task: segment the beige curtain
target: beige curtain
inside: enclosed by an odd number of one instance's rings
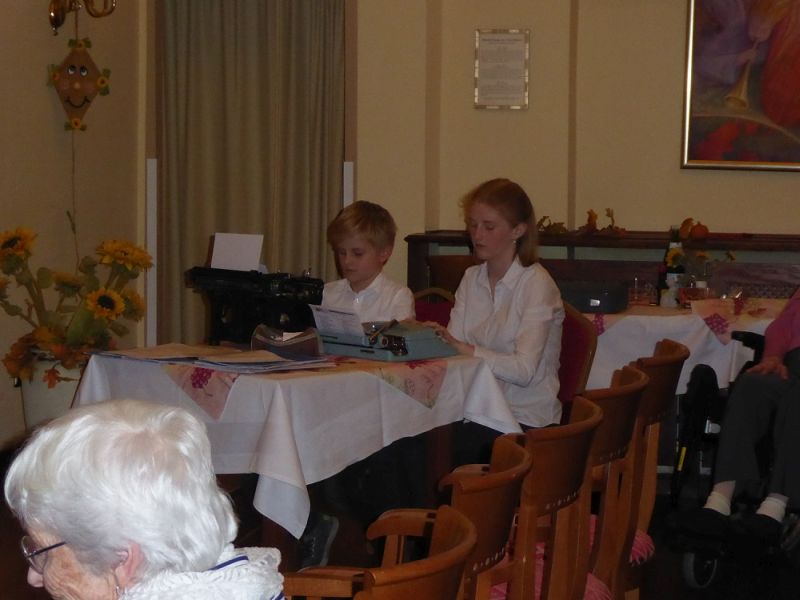
[[[159,137],[161,191],[159,211],[158,306],[159,341],[198,342],[205,336],[206,311],[200,295],[185,287],[184,271],[207,262],[210,238],[215,232],[264,233],[263,259],[269,270],[299,273],[306,269],[326,280],[335,275],[332,257],[325,243],[325,227],[341,207],[344,128],[344,0],[163,0],[159,14],[161,27]]]

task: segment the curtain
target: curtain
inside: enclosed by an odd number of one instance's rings
[[[327,225],[341,207],[344,130],[344,0],[164,0],[161,4],[159,125],[160,185],[158,271],[158,317],[159,341],[199,342],[204,338],[206,313],[201,296],[185,286],[184,271],[207,262],[211,237],[215,232],[264,233],[263,261],[271,272],[299,273],[309,268],[312,274],[327,280],[335,275],[334,261],[324,239]]]

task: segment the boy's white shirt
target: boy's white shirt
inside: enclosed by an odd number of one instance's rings
[[[322,306],[326,308],[334,308],[354,312],[359,316],[361,322],[400,320],[409,319],[415,316],[413,294],[410,289],[387,278],[383,273],[379,273],[366,289],[354,293],[347,279],[342,279],[324,284]]]

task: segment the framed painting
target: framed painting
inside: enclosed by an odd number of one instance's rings
[[[684,168],[750,169],[769,170],[800,170],[800,0],[689,0],[689,15],[682,162]]]

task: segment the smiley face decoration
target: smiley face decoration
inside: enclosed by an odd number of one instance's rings
[[[91,42],[87,37],[79,40],[74,39],[69,41],[70,52],[60,65],[50,65],[49,72],[49,85],[53,85],[57,93],[68,118],[64,128],[69,131],[84,131],[87,127],[83,122],[83,117],[98,94],[102,96],[109,94],[109,83],[110,71],[106,69],[100,70],[95,64],[88,51],[91,46]]]

